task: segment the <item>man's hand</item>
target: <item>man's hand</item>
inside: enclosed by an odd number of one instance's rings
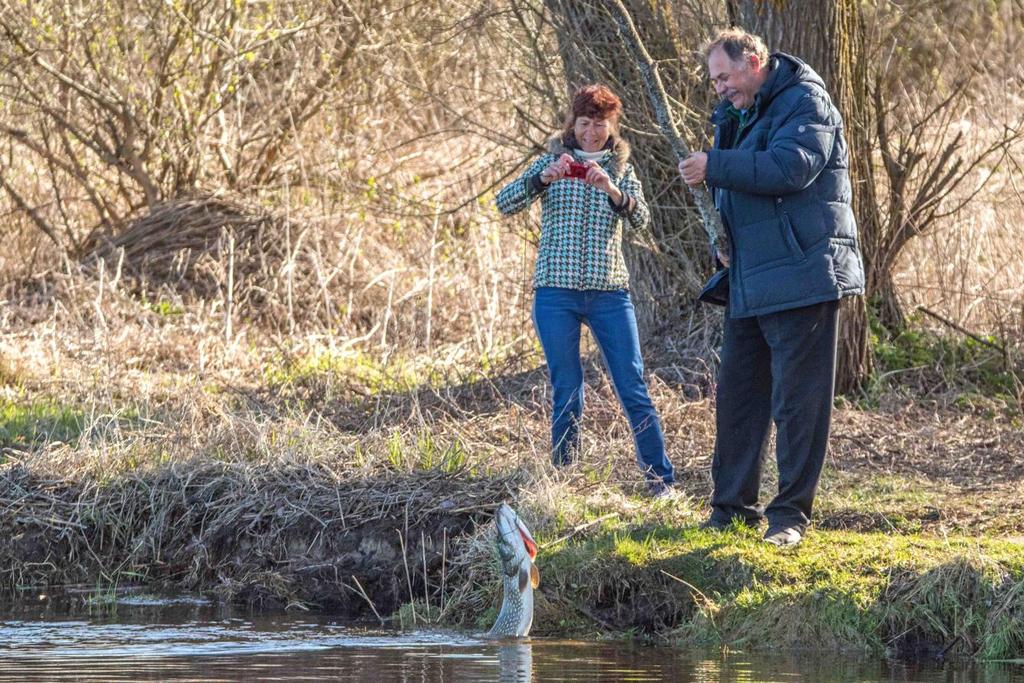
[[[708,155],[703,152],[694,152],[689,155],[683,160],[679,164],[678,168],[684,182],[690,186],[697,186],[704,182],[706,177],[707,159]]]

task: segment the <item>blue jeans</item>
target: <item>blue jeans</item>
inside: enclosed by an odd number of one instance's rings
[[[553,390],[552,459],[557,466],[573,462],[579,447],[579,426],[584,404],[584,377],[580,354],[581,324],[587,324],[600,349],[620,402],[629,420],[634,437],[638,463],[648,479],[674,483],[673,467],[666,457],[664,437],[657,413],[649,396],[645,382],[634,308],[627,290],[575,290],[562,288],[540,287],[535,290],[533,320],[544,351]]]

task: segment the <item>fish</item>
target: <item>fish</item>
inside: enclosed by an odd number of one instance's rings
[[[497,533],[496,544],[501,564],[503,591],[502,605],[494,625],[486,635],[490,638],[522,638],[528,636],[533,621],[534,603],[534,589],[538,588],[540,579],[539,571],[534,563],[538,548],[529,530],[517,513],[504,502],[495,511],[495,524]]]

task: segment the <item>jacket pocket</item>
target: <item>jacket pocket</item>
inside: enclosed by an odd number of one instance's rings
[[[737,236],[736,241],[740,251],[737,261],[741,272],[748,275],[775,268],[789,266],[806,261],[806,256],[796,237],[790,218],[787,214],[780,212],[769,219],[743,227],[744,233]]]
[[[780,219],[780,225],[783,236],[795,260],[803,261],[807,258],[797,239],[796,238],[790,218],[787,213],[782,213]]]

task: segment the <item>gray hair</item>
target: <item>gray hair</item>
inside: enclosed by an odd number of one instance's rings
[[[768,60],[768,50],[762,38],[739,28],[721,29],[704,47],[704,58],[708,58],[715,49],[720,48],[724,50],[729,59],[735,62],[742,61],[755,54],[763,65]]]

